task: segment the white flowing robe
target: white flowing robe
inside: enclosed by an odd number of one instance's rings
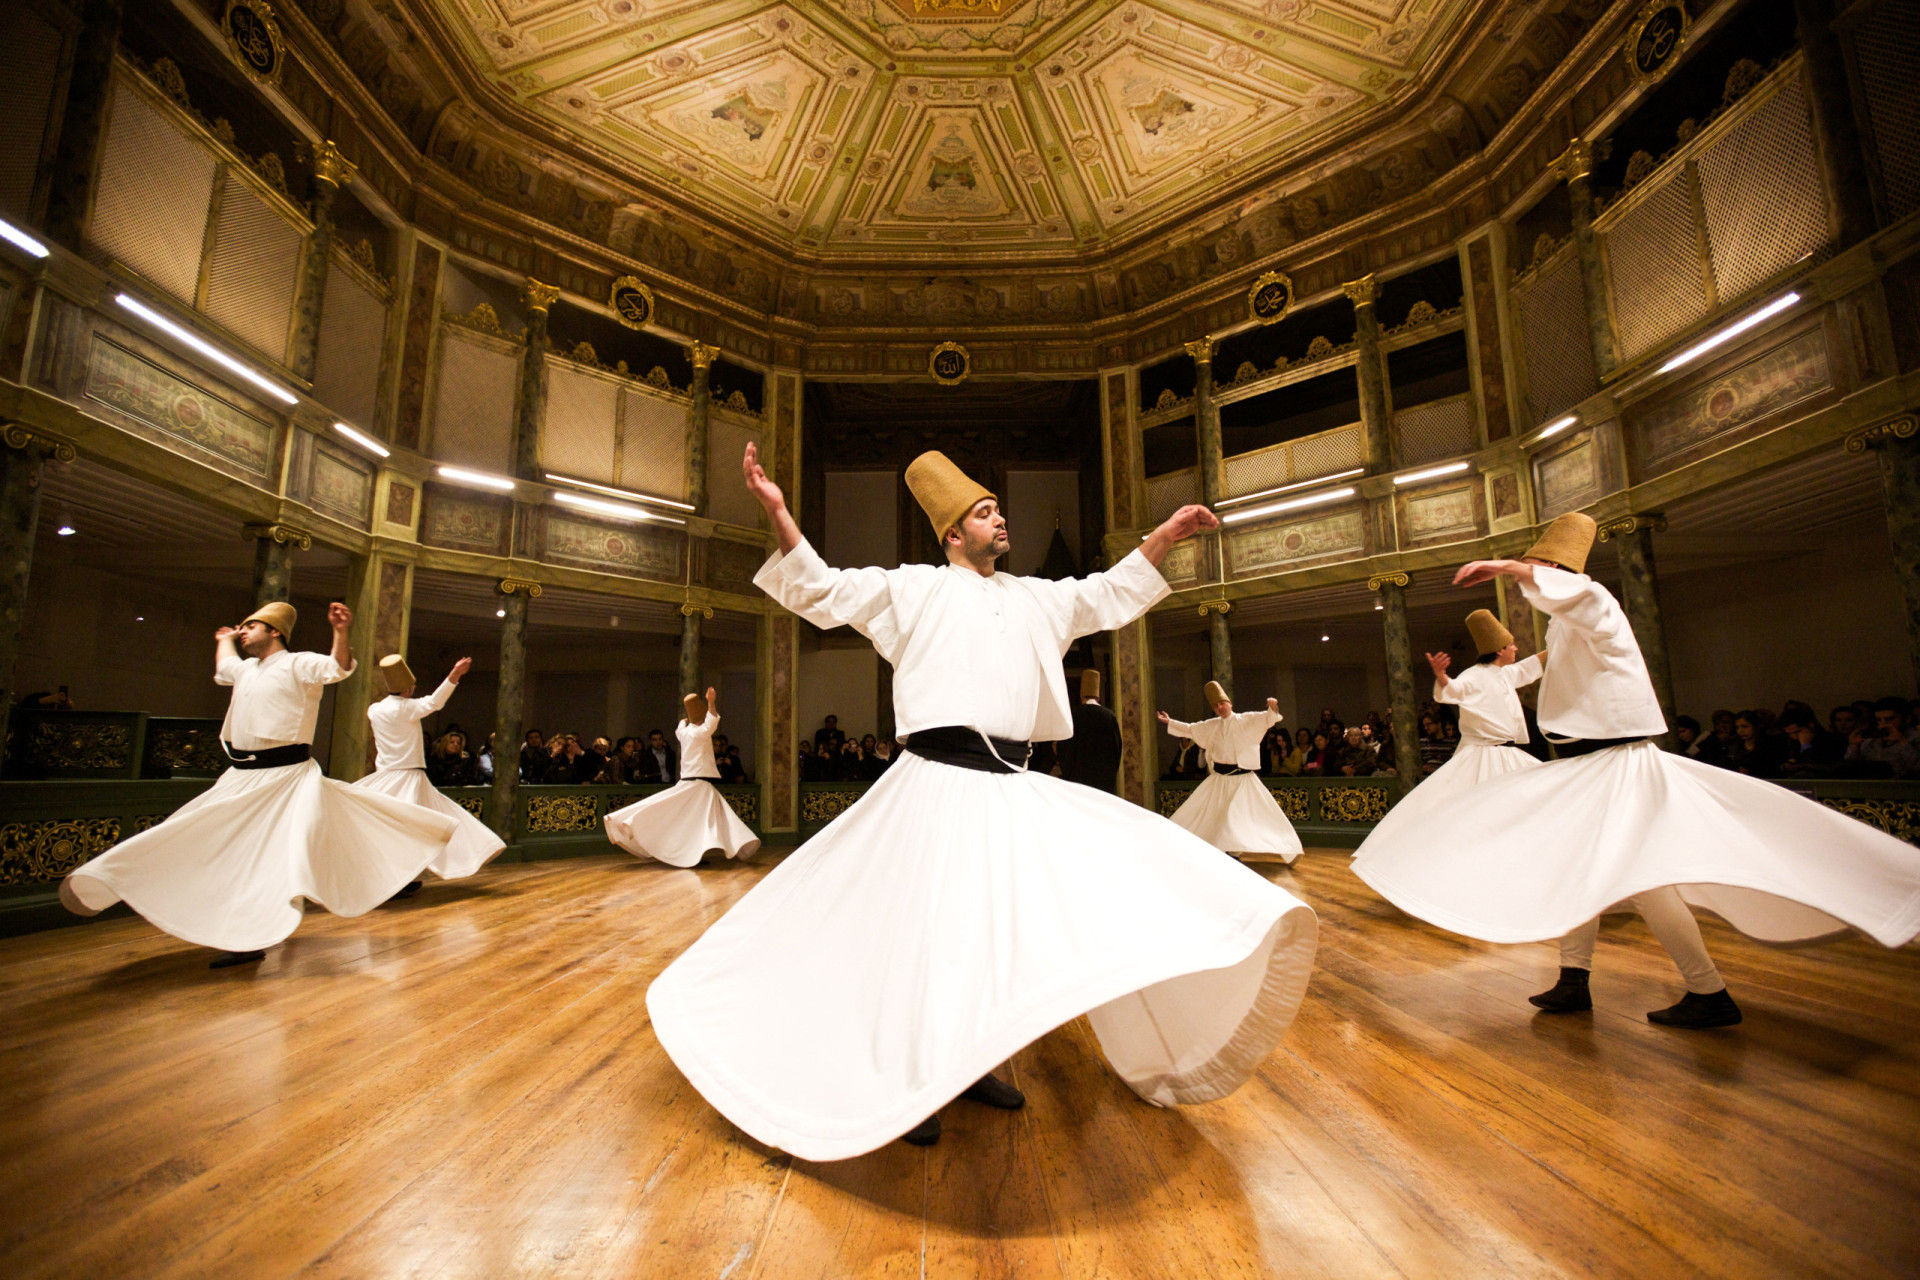
[[[1115,1070],[1143,1097],[1158,1104],[1208,1101],[1237,1089],[1286,1031],[1306,990],[1318,927],[1307,906],[1153,813],[1095,790],[1036,773],[989,774],[906,754],[862,798],[771,873],[658,978],[647,997],[659,1041],[705,1098],[753,1138],[811,1160],[850,1158],[898,1137],[1047,1030],[1086,1012]],[[1137,552],[1107,573],[1064,583],[930,566],[834,571],[806,544],[770,559],[755,581],[777,601],[820,626],[853,625],[895,666],[895,713],[902,734],[951,725],[1013,740],[1059,740],[1072,732],[1062,655],[1077,636],[1126,624],[1168,592],[1160,573]]]
[[[1267,730],[1281,719],[1279,713],[1264,708],[1255,712],[1241,712],[1192,723],[1169,719],[1166,726],[1172,736],[1192,739],[1202,748],[1210,762],[1238,767],[1249,772],[1225,776],[1211,771],[1173,814],[1171,820],[1219,849],[1234,853],[1273,853],[1290,863],[1304,851],[1300,839],[1259,774],[1259,745]]]
[[[457,827],[453,819],[416,805],[332,781],[310,760],[272,768],[225,771],[211,788],[153,828],[123,841],[71,872],[61,886],[61,901],[79,914],[94,914],[121,900],[163,931],[195,944],[231,951],[255,951],[281,942],[297,928],[307,899],[340,916],[358,916],[386,901],[444,852]],[[227,657],[216,666],[216,682],[234,686],[222,739],[242,753],[312,741],[322,689],[353,674],[326,654],[281,651],[262,659]]]
[[[504,842],[471,813],[437,790],[426,773],[424,741],[419,722],[443,709],[458,686],[447,679],[427,698],[408,698],[392,695],[373,704],[367,711],[376,746],[376,770],[353,785],[358,789],[372,791],[426,807],[454,819],[459,827],[453,839],[427,867],[442,880],[470,876],[505,849]]]
[[[1920,849],[1771,783],[1720,769],[1640,741],[1497,776],[1438,796],[1420,811],[1417,834],[1403,836],[1399,805],[1353,862],[1355,873],[1404,911],[1456,932],[1500,943],[1558,938],[1636,895],[1671,886],[1691,905],[1713,911],[1749,936],[1772,942],[1802,941],[1856,928],[1888,946],[1900,946],[1920,932]],[[1521,584],[1527,600],[1551,617],[1537,717],[1548,738],[1608,739],[1661,733],[1665,723],[1625,612],[1608,591],[1587,576],[1536,566],[1533,584]]]
[[[718,773],[712,742],[721,718],[711,710],[699,725],[681,719],[676,728],[680,765],[680,782],[667,790],[607,814],[603,820],[609,840],[625,851],[684,868],[698,864],[708,850],[720,850],[728,859],[752,855],[761,843],[712,784]]]

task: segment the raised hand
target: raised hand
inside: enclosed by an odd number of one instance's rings
[[[351,611],[344,603],[334,602],[328,607],[328,619],[330,627],[336,631],[346,630],[351,625],[353,616]]]
[[[769,478],[759,462],[757,444],[750,441],[746,446],[743,458],[743,474],[747,489],[769,513],[785,508],[784,495],[777,485]]]
[[[1172,540],[1178,542],[1198,532],[1219,528],[1220,522],[1210,509],[1201,504],[1190,504],[1180,508],[1165,521],[1161,527],[1167,530]]]
[[[1451,659],[1449,654],[1444,653],[1429,653],[1425,654],[1434,675],[1438,679],[1444,679],[1447,675],[1450,665]]]
[[[1276,698],[1270,697],[1266,701],[1267,708],[1272,713],[1281,721],[1285,718],[1280,714]]]
[[[705,690],[705,698],[710,713],[717,713],[717,693],[715,688],[710,686]]]
[[[473,660],[469,657],[463,657],[455,663],[448,677],[450,682],[457,684],[470,668]]]
[[[1170,719],[1169,715],[1164,711],[1158,711],[1156,717],[1159,723],[1163,724],[1167,724]]]
[[[231,626],[222,626],[216,630],[216,641],[228,640],[238,635],[239,628]]]

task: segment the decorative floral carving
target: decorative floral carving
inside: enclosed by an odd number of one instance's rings
[[[1282,811],[1291,822],[1302,822],[1308,820],[1310,792],[1308,788],[1270,781],[1266,784],[1270,793]]]
[[[230,147],[235,145],[237,140],[234,129],[230,121],[223,117],[217,117],[212,121],[211,131],[214,137],[222,143]]]
[[[470,311],[464,314],[448,312],[444,317],[449,322],[482,332],[505,338],[513,338],[518,335],[509,334],[503,327],[496,312],[490,303],[480,302]]]
[[[741,790],[737,791],[728,789],[721,792],[722,796],[740,819],[751,826],[756,826],[759,819],[758,790]]]
[[[162,57],[154,61],[150,69],[153,80],[162,92],[182,106],[190,106],[185,79],[177,64],[169,58]]]
[[[129,725],[91,722],[71,723],[60,720],[42,720],[33,724],[27,745],[28,756],[40,767],[65,770],[125,770],[131,759],[131,730]]]
[[[603,367],[600,361],[596,351],[590,342],[582,340],[575,344],[567,354],[570,359],[576,362],[597,368]]]
[[[10,823],[0,825],[0,884],[40,883],[58,880],[73,868],[99,855],[118,841],[120,834],[119,820],[111,817]]]
[[[838,787],[831,789],[802,788],[802,822],[808,824],[826,824],[841,815],[865,794],[866,785],[854,787]]]
[[[1309,344],[1306,353],[1306,357],[1309,361],[1325,358],[1333,354],[1334,347],[1330,339],[1323,335],[1315,337]]]
[[[1237,368],[1233,376],[1232,383],[1237,385],[1258,377],[1260,372],[1255,364],[1249,361],[1243,361]]]
[[[528,800],[527,829],[533,833],[555,833],[594,830],[598,824],[595,796],[590,795],[574,796],[532,796]]]
[[[1755,60],[1743,58],[1735,62],[1727,74],[1721,105],[1723,109],[1737,102],[1761,82],[1765,77],[1765,71]]]
[[[1437,314],[1436,309],[1429,303],[1424,300],[1415,302],[1410,309],[1406,318],[1405,324],[1409,326],[1421,324],[1434,319]]]
[[[750,412],[748,403],[742,391],[737,390],[730,393],[725,400],[726,408],[742,412]]]
[[[1680,122],[1676,129],[1676,138],[1681,143],[1687,142],[1697,135],[1700,127],[1698,121],[1692,117],[1687,117]]]
[[[1384,818],[1389,808],[1388,791],[1384,786],[1360,785],[1322,786],[1320,793],[1321,820],[1334,822],[1377,823]]]
[[[676,390],[663,366],[656,365],[650,369],[645,378],[646,382],[654,386],[671,391]]]
[[[257,173],[272,186],[283,193],[287,191],[286,173],[284,163],[276,152],[267,152],[253,161],[253,166]]]
[[[380,271],[375,251],[368,238],[362,237],[348,249],[348,255],[355,263],[374,276],[381,277]]]
[[[1657,167],[1657,162],[1651,154],[1644,150],[1637,150],[1630,156],[1625,173],[1625,184],[1630,187],[1638,184]]]
[[[1155,410],[1162,410],[1171,408],[1179,402],[1179,398],[1170,387],[1162,390],[1155,402]]]

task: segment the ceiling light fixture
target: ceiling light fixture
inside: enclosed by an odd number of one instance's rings
[[[1365,467],[1356,467],[1351,469],[1227,499],[1215,504],[1217,509],[1254,501],[1279,494],[1350,478],[1364,474]]]
[[[1240,509],[1219,517],[1224,524],[1253,519],[1289,510],[1319,505],[1354,495],[1358,491],[1351,486],[1332,490],[1253,508]]]
[[[683,525],[687,522],[678,517],[652,512],[631,504],[617,503],[563,491],[554,491],[552,496],[555,501],[568,506],[619,519],[652,521]]]
[[[63,524],[56,530],[59,537],[71,536],[76,533],[76,529],[70,525]]]
[[[441,477],[456,483],[508,493],[513,492],[516,486],[512,479],[458,467],[438,466],[435,473]]]
[[[357,445],[381,458],[391,457],[390,450],[371,437],[342,422],[334,422],[333,429]]]
[[[1394,477],[1393,484],[1398,486],[1467,471],[1471,463],[1460,461]]]
[[[555,473],[545,473],[545,478],[552,482],[584,488],[620,498],[670,507],[690,512],[696,511],[692,504],[636,491],[625,490]]]
[[[1703,341],[1671,358],[1656,371],[1663,374],[1674,370],[1713,350],[1726,342],[1797,303],[1801,296],[1796,292],[1790,292],[1755,312],[1721,330]]]
[[[300,403],[297,396],[153,309],[122,292],[116,296],[117,304],[229,371],[245,379],[289,406]]]
[[[12,224],[0,219],[0,239],[4,239],[35,258],[47,258],[50,253],[48,247]]]

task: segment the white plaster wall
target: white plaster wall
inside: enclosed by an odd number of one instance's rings
[[[827,714],[834,714],[842,731],[852,737],[877,732],[879,656],[863,638],[856,647],[831,645],[811,650],[803,648],[797,658],[796,709],[798,736],[809,743]]]

